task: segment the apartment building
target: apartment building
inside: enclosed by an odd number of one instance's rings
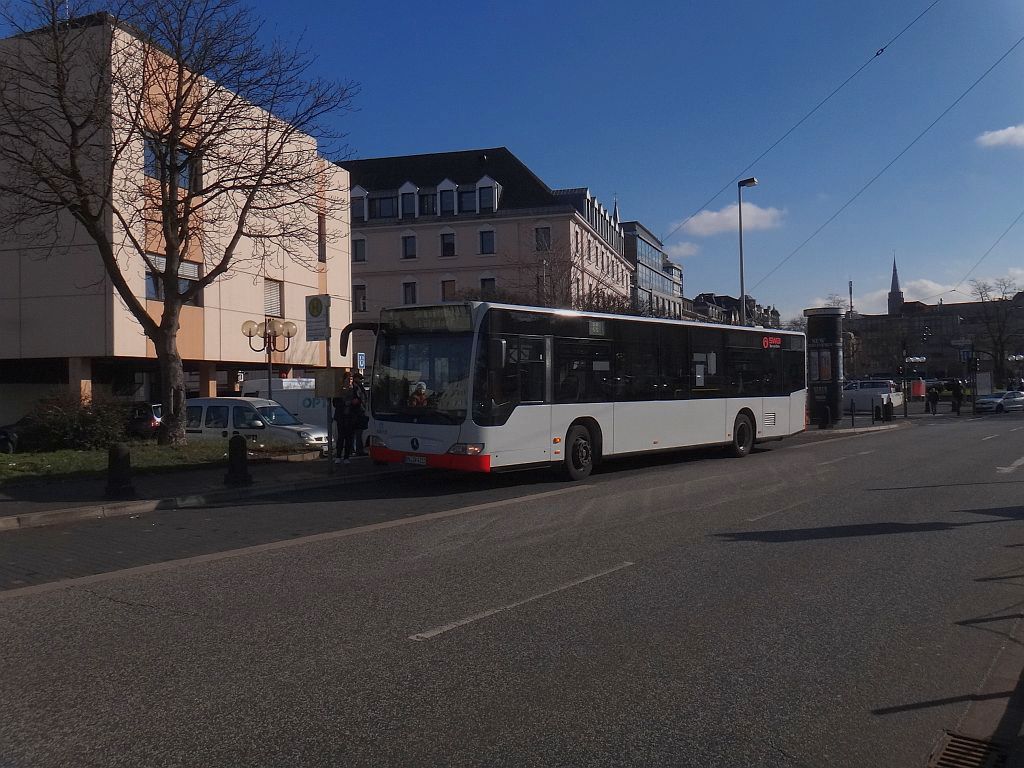
[[[350,174],[351,190],[353,319],[375,319],[381,308],[488,297],[543,305],[582,306],[589,301],[610,297],[628,304],[633,271],[624,253],[624,234],[615,209],[609,210],[586,188],[552,189],[505,147],[347,161],[339,164]],[[354,350],[371,352],[372,336],[357,333],[353,340]]]
[[[61,387],[84,397],[104,393],[137,400],[153,400],[159,390],[155,348],[118,292],[94,242],[66,211],[27,226],[25,236],[6,236],[0,243],[0,328],[0,424],[24,414],[38,398]],[[339,329],[349,322],[350,262],[346,172],[318,156],[314,139],[299,134],[292,139],[297,154],[310,159],[323,194],[317,206],[294,206],[293,226],[320,234],[307,242],[291,242],[287,248],[268,248],[255,237],[242,236],[229,269],[182,306],[177,345],[184,362],[187,395],[230,394],[243,371],[267,370],[267,352],[253,349],[240,328],[245,321],[291,320],[299,330],[286,351],[272,354],[276,376],[326,364],[324,342],[305,342],[305,297],[314,293],[334,296],[330,325]],[[134,220],[110,216],[103,236],[116,245],[119,272],[149,316],[159,320],[163,307],[163,286],[151,269],[165,264],[153,167],[160,148],[141,134],[128,140],[112,114],[105,129],[97,132],[98,157],[112,157],[113,167],[97,163],[90,172],[116,180],[106,189],[109,208],[141,198]],[[76,21],[75,31],[84,62],[111,61],[124,68],[127,57],[164,56],[103,14]],[[185,287],[216,267],[224,252],[226,234],[232,230],[228,199],[223,209],[207,208],[177,274]],[[199,188],[204,174],[231,173],[231,163],[221,156],[216,164],[203,156],[189,157],[187,147],[179,171],[181,188]],[[0,40],[0,67],[26,57],[24,37]],[[131,243],[144,243],[147,262]],[[256,122],[267,116],[251,106]],[[14,203],[0,199],[2,209]]]

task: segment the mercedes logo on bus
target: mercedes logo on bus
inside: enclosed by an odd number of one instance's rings
[[[411,441],[411,446],[413,450],[418,450],[420,445],[419,442],[418,438],[412,438]]]

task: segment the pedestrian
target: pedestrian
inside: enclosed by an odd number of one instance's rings
[[[961,413],[961,409],[964,392],[963,386],[959,379],[954,380],[951,388],[954,412],[959,416]]]
[[[936,415],[939,401],[939,392],[937,387],[933,385],[933,386],[929,388],[927,395],[927,400],[931,414]]]
[[[354,409],[353,452],[355,456],[365,456],[364,431],[368,426],[367,401],[366,391],[363,385],[361,375],[357,373],[353,380],[352,397],[351,401]]]
[[[362,402],[354,392],[350,378],[346,377],[343,384],[342,396],[333,399],[334,411],[334,417],[337,428],[338,437],[335,464],[349,464],[352,450],[358,413],[362,412]]]

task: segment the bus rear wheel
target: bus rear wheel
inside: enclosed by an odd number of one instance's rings
[[[569,429],[565,443],[565,456],[563,464],[563,473],[568,479],[576,481],[586,479],[592,473],[594,462],[593,447],[590,433],[588,429],[578,424]]]
[[[754,441],[754,431],[752,422],[749,416],[741,413],[737,415],[734,425],[732,442],[729,448],[729,454],[734,457],[739,458],[748,455],[752,449]]]

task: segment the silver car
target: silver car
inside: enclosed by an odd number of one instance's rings
[[[975,406],[975,412],[992,412],[999,413],[1016,410],[1024,411],[1024,392],[1018,391],[1007,391],[1003,392],[997,392],[987,395],[978,397]]]

